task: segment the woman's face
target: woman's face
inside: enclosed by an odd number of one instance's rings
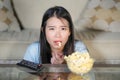
[[[68,39],[70,35],[69,25],[67,20],[63,18],[60,18],[60,19],[54,16],[52,17],[47,20],[46,31],[45,29],[46,37],[46,38],[48,42],[49,43],[51,48],[54,49],[62,49],[68,40]],[[60,43],[62,44],[59,44]]]

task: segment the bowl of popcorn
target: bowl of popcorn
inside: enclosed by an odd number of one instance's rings
[[[81,74],[82,75],[89,72],[92,68],[94,63],[94,59],[90,57],[89,53],[86,52],[86,53],[75,52],[70,55],[64,57],[65,60],[70,71],[76,74]]]

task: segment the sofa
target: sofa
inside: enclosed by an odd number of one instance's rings
[[[78,40],[82,40],[86,46],[89,52],[91,57],[95,58],[95,63],[100,64],[120,64],[120,54],[119,56],[120,50],[119,51],[120,45],[120,14],[119,16],[120,10],[119,12],[120,8],[119,6],[120,2],[119,0],[95,0],[97,1],[89,0],[76,0],[76,3],[74,3],[74,0],[69,1],[69,4],[67,0],[63,2],[64,1],[54,0],[56,1],[50,0],[46,1],[42,0],[1,0],[0,3],[3,6],[0,6],[0,64],[14,64],[21,60],[22,59],[27,48],[31,43],[39,40],[39,33],[41,22],[42,16],[45,10],[52,6],[56,5],[60,5],[63,6],[69,10],[72,16],[75,28],[75,39]],[[111,5],[105,5],[109,3]]]

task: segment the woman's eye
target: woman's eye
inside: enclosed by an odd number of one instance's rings
[[[62,30],[67,30],[67,28],[62,28]]]

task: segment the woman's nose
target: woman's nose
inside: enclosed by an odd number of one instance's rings
[[[57,30],[56,33],[56,37],[61,37],[61,33],[60,30]]]

